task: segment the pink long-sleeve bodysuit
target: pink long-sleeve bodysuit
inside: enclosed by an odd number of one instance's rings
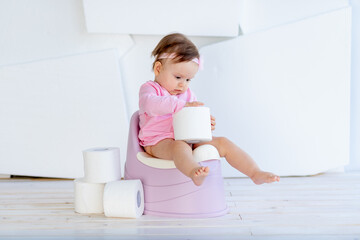
[[[196,101],[196,97],[189,87],[185,93],[177,95],[172,95],[164,88],[154,81],[149,81],[140,86],[139,99],[139,115],[140,123],[139,121],[140,130],[139,135],[140,145],[145,146],[154,145],[163,139],[170,138],[174,139],[173,122],[173,114],[182,109],[187,102]]]

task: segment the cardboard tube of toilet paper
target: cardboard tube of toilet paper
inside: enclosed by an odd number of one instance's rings
[[[86,182],[97,183],[104,183],[112,181],[120,180],[121,178],[120,152],[119,148],[111,147],[107,148],[94,148],[88,149],[83,151],[84,165],[84,179]]]
[[[104,213],[103,206],[103,195],[105,184],[103,183],[91,183],[85,182],[83,178],[79,178],[74,180],[74,194],[75,212],[86,214],[97,213]]]
[[[104,207],[104,212],[105,216],[110,217],[132,218],[136,218],[140,217],[143,213],[144,209],[144,195],[143,188],[142,184],[140,180],[122,180],[106,183],[104,191],[104,201],[103,199]]]
[[[183,140],[189,143],[194,143],[210,141],[212,140],[210,109],[207,107],[185,107],[173,116],[173,124],[175,140]]]

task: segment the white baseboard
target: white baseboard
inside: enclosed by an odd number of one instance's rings
[[[0,178],[10,178],[11,176],[12,175],[4,174],[0,174]]]

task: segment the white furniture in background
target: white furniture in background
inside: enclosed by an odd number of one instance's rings
[[[129,35],[115,34],[91,34],[87,33],[83,13],[82,1],[66,0],[55,0],[51,1],[43,0],[38,0],[30,2],[27,0],[19,0],[15,1],[0,1],[0,65],[18,64],[20,63],[69,55],[114,48],[118,50],[119,56],[123,55],[134,43]]]
[[[175,31],[183,31],[200,47],[215,41],[226,40],[217,36],[237,36],[239,22],[245,36],[201,49],[205,57],[205,68],[191,83],[200,100],[204,100],[217,118],[217,129],[214,134],[228,136],[250,153],[264,170],[273,170],[282,175],[293,175],[312,174],[345,165],[348,161],[349,61],[349,9],[309,18],[305,18],[347,6],[347,0],[290,1],[286,0],[174,1],[156,0],[147,10],[143,7],[151,2],[145,0],[126,1],[58,0],[52,1],[40,0],[30,3],[26,0],[2,2],[0,11],[0,42],[0,173],[9,174],[57,177],[78,177],[83,175],[81,149],[97,146],[120,146],[123,165],[126,152],[127,130],[127,119],[138,107],[138,89],[142,83],[153,78],[150,53],[164,34]],[[357,147],[360,134],[356,125],[358,102],[357,68],[353,66],[352,81],[352,161],[360,154]],[[239,176],[238,172],[226,165],[224,169],[224,176]],[[62,56],[109,48],[118,49],[65,57]],[[126,32],[140,35],[121,35],[118,26],[124,27],[123,18]],[[352,51],[353,63],[356,67],[358,52]],[[359,8],[359,0],[351,0],[353,8]],[[353,33],[357,33],[355,26],[357,18],[353,18]],[[224,81],[223,89],[219,88],[217,81]],[[216,98],[218,89],[226,93]],[[172,28],[180,23],[185,28]],[[162,22],[155,28],[154,21]],[[353,37],[352,46],[358,45]],[[216,37],[193,37],[197,35]],[[85,24],[90,32],[86,33]],[[173,18],[180,12],[181,16]],[[119,58],[121,73],[118,65]]]
[[[239,14],[239,21],[242,32],[244,34],[265,30],[275,26],[283,25],[321,14],[347,7],[349,6],[348,0],[290,0],[241,0],[241,14]]]
[[[205,67],[191,83],[193,89],[199,100],[205,102],[217,120],[217,128],[213,135],[227,136],[251,155],[264,170],[276,172],[281,175],[303,175],[314,174],[346,165],[349,159],[350,95],[350,69],[351,9],[347,8],[267,30],[239,37],[235,39],[203,47],[201,53],[205,60]],[[224,176],[239,176],[241,174],[224,162]]]
[[[117,50],[105,50],[96,52],[59,58],[50,59],[30,63],[0,67],[0,147],[0,174],[71,178],[83,177],[83,163],[82,150],[94,147],[120,147],[122,164],[125,162],[128,127],[128,118],[126,114],[125,102],[121,80]]]
[[[164,35],[173,32],[180,32],[187,35],[204,36],[237,36],[239,32],[238,19],[240,12],[241,1],[237,0],[226,0],[226,2],[215,0],[185,0],[179,1],[157,0],[148,1],[146,0],[104,0],[100,1],[96,0],[83,0],[87,30],[91,33],[112,33]]]

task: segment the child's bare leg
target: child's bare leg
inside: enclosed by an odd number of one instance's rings
[[[146,152],[158,158],[166,159],[174,161],[176,167],[185,175],[191,178],[194,184],[198,186],[202,184],[209,171],[209,167],[203,167],[193,160],[192,152],[192,148],[188,144],[183,141],[176,141],[172,139],[165,139],[154,145],[145,147]]]
[[[206,143],[198,144],[193,147],[196,147],[205,144],[210,144],[215,146],[219,152],[221,157],[225,157],[228,163],[233,167],[251,178],[255,184],[269,183],[280,180],[279,176],[269,172],[262,171],[251,157],[232,142],[226,138],[222,137],[213,137],[213,141]]]

